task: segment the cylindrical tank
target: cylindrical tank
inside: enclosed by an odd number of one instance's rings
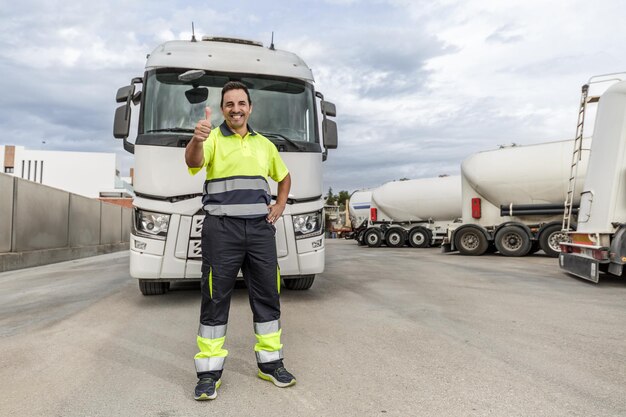
[[[348,203],[350,217],[352,222],[352,227],[357,227],[365,220],[369,218],[371,199],[372,194],[371,189],[356,190],[350,197],[349,204]]]
[[[501,149],[479,152],[468,157],[461,163],[461,172],[470,186],[495,206],[514,204],[563,204],[568,191],[574,140],[567,140],[533,145],[505,147]],[[589,150],[583,150],[578,168],[574,204],[578,204],[583,186],[589,154]],[[583,149],[589,149],[591,140],[586,138],[583,142]]]
[[[386,183],[372,191],[372,200],[379,210],[379,219],[390,217],[386,220],[401,221],[419,221],[432,219],[433,221],[450,220],[461,217],[461,183],[460,176],[446,176],[444,177],[426,178],[402,181],[395,181]]]

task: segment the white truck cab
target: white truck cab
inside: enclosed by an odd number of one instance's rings
[[[261,133],[275,144],[291,174],[292,184],[287,206],[281,218],[275,223],[278,259],[285,288],[302,290],[310,288],[316,275],[324,271],[325,247],[323,228],[322,165],[328,150],[337,148],[337,125],[327,118],[336,116],[335,105],[324,100],[322,94],[315,91],[312,70],[294,53],[264,47],[258,42],[228,38],[205,37],[200,41],[171,41],[160,45],[148,56],[143,77],[134,78],[129,85],[119,89],[115,100],[123,104],[115,112],[114,137],[124,139],[124,148],[135,155],[134,190],[136,195],[130,242],[130,275],[139,280],[140,289],[144,295],[161,294],[167,291],[171,282],[181,280],[199,280],[201,276],[201,228],[204,217],[201,202],[204,175],[189,176],[184,158],[185,148],[192,136],[195,125],[204,115],[207,106],[212,108],[212,124],[215,128],[223,122],[220,109],[221,88],[227,81],[241,81],[249,87],[253,108],[249,122],[253,129]],[[128,141],[132,109],[135,105],[139,107],[137,137],[134,143]],[[275,200],[277,192],[277,184],[270,180],[270,187]],[[142,85],[141,91],[134,91],[137,84]]]

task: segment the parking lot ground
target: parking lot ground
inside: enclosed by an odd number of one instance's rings
[[[469,258],[432,249],[358,247],[354,241],[327,240],[327,266],[309,291],[282,291],[284,361],[298,378],[298,385],[282,390],[256,377],[252,320],[245,289],[234,291],[226,347],[230,351],[217,401],[196,403],[191,395],[196,382],[193,364],[200,296],[197,283],[177,284],[164,296],[142,297],[135,281],[128,274],[128,255],[120,253],[0,274],[0,379],[3,383],[0,415],[48,416],[440,416],[626,416],[626,278],[602,277],[598,286],[561,273],[556,260],[539,255],[511,259],[496,255]]]

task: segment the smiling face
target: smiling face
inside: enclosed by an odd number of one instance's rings
[[[224,119],[231,130],[238,133],[243,136],[242,131],[244,135],[247,131],[247,123],[252,110],[252,107],[248,100],[247,96],[244,90],[240,89],[235,89],[224,92],[222,111]]]

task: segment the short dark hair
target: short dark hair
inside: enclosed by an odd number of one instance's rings
[[[234,90],[244,90],[247,96],[249,105],[251,105],[252,104],[249,92],[247,86],[241,82],[237,81],[228,81],[223,87],[221,93],[221,97],[220,108],[222,108],[223,107],[224,95],[227,91]]]

